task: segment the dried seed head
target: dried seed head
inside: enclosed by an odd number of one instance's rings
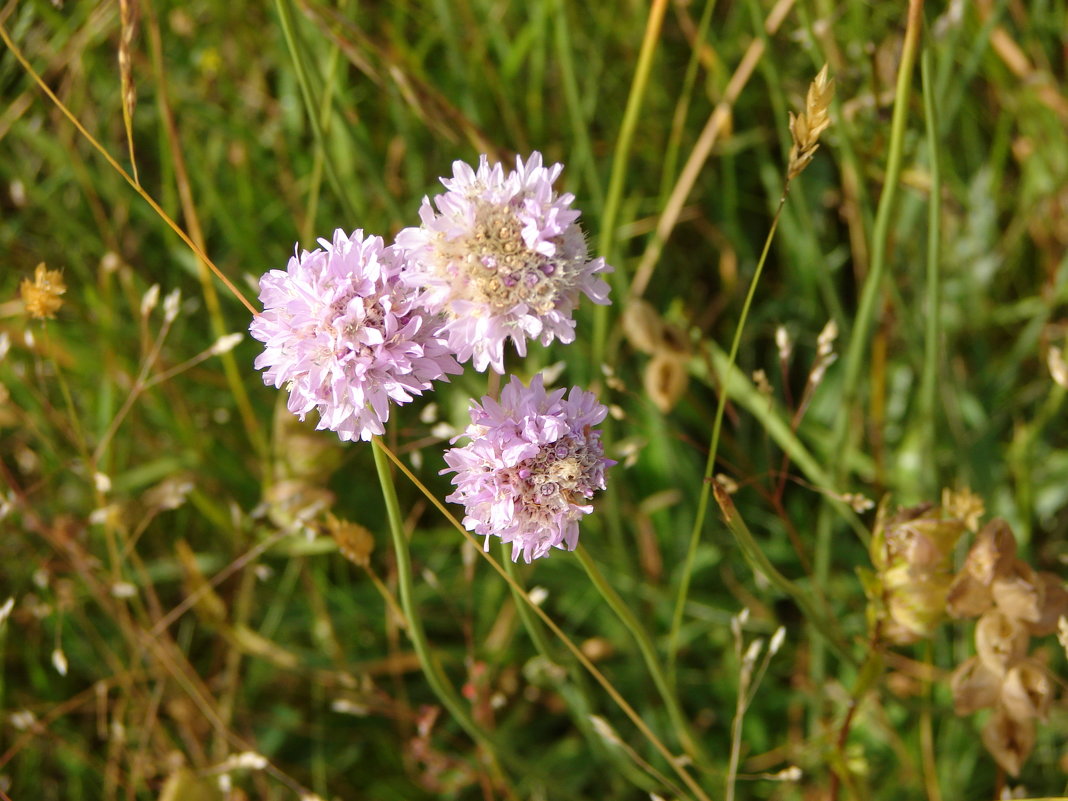
[[[663,324],[659,315],[651,304],[640,298],[633,298],[628,301],[622,316],[622,325],[624,334],[628,341],[636,350],[649,354],[653,354],[661,347],[663,340]]]
[[[975,617],[985,612],[993,606],[993,597],[989,587],[983,584],[966,570],[962,570],[954,579],[947,596],[947,611],[953,618],[968,618]]]
[[[988,523],[979,533],[966,559],[964,569],[985,586],[990,586],[995,578],[1009,575],[1016,558],[1016,541],[1011,529],[1003,519],[997,518]]]
[[[977,656],[987,668],[999,676],[1003,676],[1009,667],[1018,662],[1026,656],[1029,639],[1028,631],[1020,621],[1012,618],[995,609],[982,614],[976,626],[975,637]]]
[[[789,125],[793,142],[789,156],[788,171],[788,180],[792,180],[799,175],[811,161],[819,145],[819,137],[830,124],[828,111],[834,92],[834,80],[829,78],[828,67],[824,66],[810,85],[806,98],[805,110],[797,115],[789,114]]]
[[[993,706],[998,699],[1002,684],[1002,677],[985,666],[977,657],[973,656],[961,664],[950,677],[950,685],[956,714],[960,716],[970,715],[981,709]]]
[[[328,513],[326,519],[326,529],[338,545],[340,551],[344,557],[360,567],[368,567],[370,555],[374,547],[374,537],[368,529],[361,525],[337,518],[332,514]]]
[[[931,635],[945,615],[947,595],[951,584],[950,562],[953,546],[964,530],[963,522],[955,519],[943,519],[939,511],[928,505],[901,510],[886,520],[881,508],[870,545],[872,562],[877,572],[869,594],[878,600],[872,611],[874,618],[882,623],[884,636],[891,642],[899,644],[909,643]]]
[[[1001,702],[1009,716],[1020,722],[1036,718],[1046,720],[1052,699],[1053,689],[1048,673],[1039,663],[1032,659],[1027,659],[1009,668],[1001,688]]]
[[[67,291],[60,270],[48,270],[43,261],[35,269],[34,280],[23,279],[19,290],[27,313],[34,319],[53,319],[63,303],[60,297]]]
[[[1068,592],[1059,576],[1049,572],[1041,572],[1037,574],[1042,597],[1039,619],[1028,623],[1028,628],[1033,636],[1045,636],[1058,632],[1058,624],[1068,612]]]
[[[670,352],[662,351],[654,356],[647,366],[644,375],[644,388],[656,407],[663,413],[669,412],[683,395],[688,385],[688,375],[685,361]]]
[[[1010,617],[1031,623],[1037,622],[1041,618],[1044,584],[1038,579],[1034,570],[1024,562],[1018,559],[1013,562],[1011,574],[997,578],[991,584],[991,592],[999,611]]]
[[[1002,707],[998,707],[987,723],[982,732],[982,739],[985,746],[1000,766],[1013,777],[1017,776],[1035,746],[1035,725],[1033,720],[1020,721],[1010,717]]]

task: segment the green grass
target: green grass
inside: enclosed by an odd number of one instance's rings
[[[133,42],[133,151],[144,200],[45,94],[7,46],[0,51],[0,255],[0,600],[15,603],[0,631],[0,799],[219,799],[218,766],[245,750],[264,755],[268,768],[232,770],[233,799],[608,798],[761,798],[993,798],[1006,783],[1035,798],[1068,793],[1063,752],[1068,716],[1057,702],[1019,779],[1006,778],[980,744],[980,718],[955,717],[947,674],[973,651],[971,623],[944,624],[929,645],[885,646],[873,661],[861,580],[874,511],[854,512],[840,497],[851,492],[896,506],[938,500],[943,487],[969,487],[1012,525],[1029,565],[1063,575],[1068,557],[1068,448],[1064,396],[1045,365],[1049,348],[1068,345],[1068,125],[1063,0],[926,4],[911,68],[900,71],[906,4],[797,0],[770,33],[771,1],[676,3],[317,2],[193,3],[142,3]],[[471,370],[417,403],[394,409],[385,443],[429,493],[394,468],[397,517],[388,515],[372,449],[298,424],[252,367],[259,344],[247,338],[223,357],[204,354],[222,334],[247,331],[251,313],[207,269],[190,242],[254,305],[259,275],[338,227],[391,235],[408,224],[454,160],[505,159],[536,149],[566,165],[561,186],[576,196],[591,248],[614,264],[612,307],[580,307],[576,342],[508,359],[523,376],[563,361],[560,385],[583,384],[619,411],[603,428],[617,467],[583,530],[581,552],[503,569],[501,551],[467,541],[433,503],[449,493],[437,421],[459,426],[488,381]],[[71,115],[131,175],[117,56],[121,36],[118,4],[33,1],[0,7],[2,28]],[[689,385],[671,412],[659,412],[642,385],[649,358],[628,344],[619,321],[638,270],[652,270],[643,297],[687,339]],[[793,182],[744,322],[743,306],[782,194],[790,141],[786,112],[803,110],[807,85],[826,62],[837,84],[831,124],[811,165]],[[742,658],[730,620],[748,607],[742,645],[787,629],[737,727],[737,780],[728,778]],[[370,530],[376,543],[367,570],[347,561],[327,535],[308,540],[297,517],[312,502]],[[56,320],[28,320],[17,290],[39,262],[63,271],[68,289]],[[723,385],[728,388],[712,471],[739,485],[726,523],[703,477]],[[835,320],[838,356],[793,426],[824,324]],[[183,295],[173,326],[142,300],[155,284]],[[1050,638],[1034,642],[1054,675],[1064,677],[1064,651]],[[789,364],[780,365],[774,333],[783,325],[795,346]],[[723,121],[709,148],[707,123],[722,102]],[[794,764],[803,771],[795,782],[765,778]],[[537,612],[522,599],[535,586],[548,592]],[[761,368],[774,390],[765,398],[750,379]],[[405,614],[425,632],[425,644],[404,633]],[[70,664],[65,676],[52,665],[57,648]]]

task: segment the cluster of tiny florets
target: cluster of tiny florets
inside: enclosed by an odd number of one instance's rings
[[[255,363],[266,383],[289,391],[288,410],[303,419],[312,410],[319,414],[318,428],[334,430],[343,441],[382,435],[392,403],[404,404],[471,361],[477,370],[504,370],[504,345],[510,338],[519,356],[525,356],[528,337],[544,344],[574,341],[573,312],[582,293],[596,303],[607,304],[608,285],[598,276],[611,270],[602,259],[589,259],[573,196],[552,190],[563,166],[544,167],[537,152],[508,172],[483,156],[477,169],[456,161],[452,179],[441,179],[447,192],[435,198],[436,211],[424,197],[420,227],[404,229],[388,247],[380,237],[336,230],[332,241],[319,240],[321,248],[296,254],[285,269],[268,271],[260,280],[260,298],[265,310],[254,318],[249,331],[266,346]],[[465,526],[481,535],[497,534],[528,562],[555,547],[574,549],[578,538],[578,519],[592,510],[588,500],[604,486],[603,469],[609,465],[594,427],[607,413],[591,393],[574,388],[547,393],[538,375],[528,388],[513,377],[498,402],[488,397],[472,407],[471,443],[445,454],[458,489],[448,499],[466,505]]]
[[[445,459],[457,490],[445,500],[465,505],[464,527],[482,537],[499,536],[503,543],[511,543],[513,560],[522,555],[527,562],[547,554],[554,547],[573,551],[578,542],[578,520],[593,510],[589,502],[597,490],[604,489],[604,469],[615,462],[605,458],[599,432],[592,428],[604,420],[608,410],[592,394],[573,387],[565,398],[565,389],[546,391],[540,374],[527,386],[513,376],[497,401],[488,396],[470,407],[471,424],[461,436],[470,439],[467,445],[446,451]]]
[[[264,371],[264,382],[290,390],[288,409],[301,418],[314,409],[320,416],[318,427],[336,431],[342,440],[367,439],[383,432],[391,401],[403,404],[430,387],[432,382],[461,371],[442,339],[434,331],[434,321],[425,314],[397,281],[402,265],[396,253],[377,236],[365,237],[359,229],[350,236],[338,229],[332,242],[320,239],[321,248],[292,257],[285,271],[273,270],[262,276],[260,297],[265,311],[253,320],[249,331],[267,346],[254,365]]]
[[[453,178],[441,180],[447,191],[431,200],[425,197],[420,212],[422,225],[401,231],[396,244],[411,261],[403,280],[420,291],[420,301],[430,312],[444,315],[442,331],[460,362],[471,361],[476,370],[504,372],[504,345],[510,338],[520,356],[525,355],[527,337],[547,345],[555,339],[568,344],[575,338],[572,314],[582,293],[598,304],[608,303],[608,284],[599,276],[611,269],[601,258],[589,260],[585,237],[577,222],[581,212],[571,208],[574,197],[567,193],[558,195],[552,187],[563,166],[543,167],[540,153],[534,152],[525,162],[517,157],[516,170],[506,173],[500,164],[491,165],[483,155],[476,171],[463,162],[455,161]]]

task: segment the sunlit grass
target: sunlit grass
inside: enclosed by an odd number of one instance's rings
[[[1064,575],[1068,524],[1068,443],[1057,357],[1068,344],[1068,92],[1064,91],[1066,3],[950,3],[870,4],[819,0],[625,4],[447,2],[115,4],[22,2],[0,8],[0,25],[54,97],[49,97],[7,46],[0,57],[0,565],[0,799],[342,798],[993,798],[1008,786],[1031,798],[1064,795],[1067,716],[1058,697],[1018,778],[1001,771],[978,737],[988,715],[956,717],[948,677],[976,648],[971,621],[939,622],[930,641],[894,646],[867,577],[876,505],[940,504],[943,488],[969,488],[1011,526],[1027,565]],[[525,379],[542,369],[596,392],[607,406],[608,489],[582,524],[581,550],[518,566],[461,530],[441,454],[492,381],[472,370],[394,412],[378,447],[299,424],[252,367],[260,343],[225,337],[247,331],[260,275],[339,228],[390,236],[409,224],[455,160],[512,159],[535,150],[566,165],[559,189],[574,193],[592,251],[613,263],[613,306],[579,306],[576,342],[508,356],[508,368]],[[803,173],[792,169],[790,114],[806,111],[806,90],[824,63],[835,81],[829,124]],[[53,319],[32,320],[18,288],[43,263],[66,283]],[[1048,635],[1030,643],[1063,694],[1064,650]],[[345,541],[337,520],[367,528]]]

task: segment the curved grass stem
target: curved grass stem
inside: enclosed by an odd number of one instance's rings
[[[700,766],[708,767],[710,763],[707,755],[694,734],[680,706],[671,684],[661,665],[653,642],[645,628],[596,566],[584,547],[578,547],[575,553],[591,581],[608,604],[632,634],[637,644],[655,685],[662,699],[679,741],[686,753]]]
[[[728,394],[728,382],[736,361],[742,335],[756,291],[781,215],[789,189],[790,183],[789,178],[785,185],[751,281],[735,331],[727,361],[723,382],[719,389],[719,395],[696,514],[683,566],[678,595],[674,609],[667,643],[668,673],[674,679],[678,645],[678,638],[699,542],[707,511],[718,447]]]

